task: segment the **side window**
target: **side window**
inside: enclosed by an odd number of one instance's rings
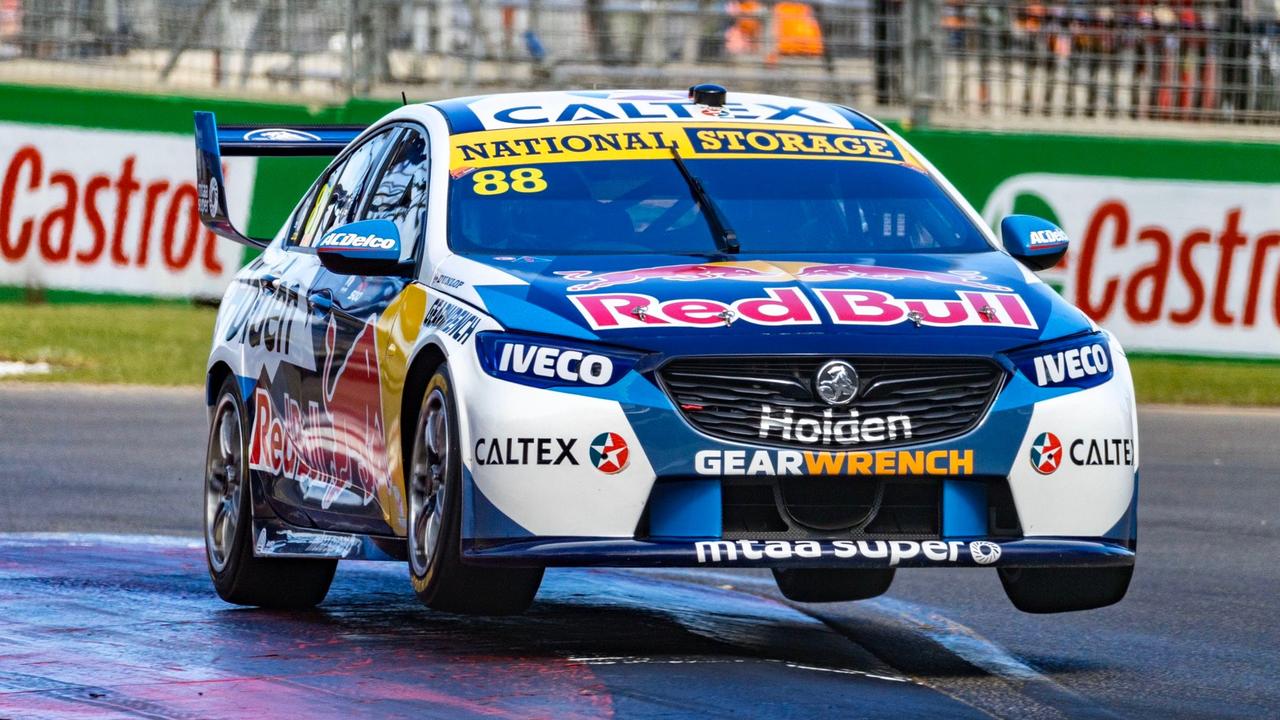
[[[358,199],[366,177],[395,131],[388,130],[369,138],[340,162],[329,169],[321,182],[316,185],[313,198],[298,218],[298,223],[291,234],[292,245],[311,247],[317,238],[333,227],[349,221],[354,202]]]
[[[384,170],[370,197],[364,213],[364,219],[384,219],[392,221],[398,226],[403,248],[402,260],[412,258],[426,221],[426,208],[429,177],[429,148],[425,135],[417,129],[406,129],[396,147],[392,149]]]

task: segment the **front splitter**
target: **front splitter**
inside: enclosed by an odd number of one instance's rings
[[[753,567],[835,567],[860,568],[913,567],[1114,567],[1134,565],[1135,553],[1122,543],[1095,539],[1037,538],[1015,540],[976,538],[936,540],[716,540],[689,538],[671,538],[644,540],[605,538],[545,538],[498,540],[470,540],[463,543],[463,559],[470,564],[621,567],[694,567],[707,565]]]

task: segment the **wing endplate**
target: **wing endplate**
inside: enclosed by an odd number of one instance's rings
[[[218,127],[214,113],[201,111],[194,114],[198,198],[198,208],[202,223],[217,235],[241,244],[261,248],[270,243],[271,239],[250,237],[239,231],[229,218],[221,157],[319,157],[336,155],[366,128],[362,126],[257,125],[230,125]]]

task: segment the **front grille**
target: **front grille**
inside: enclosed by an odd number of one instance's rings
[[[892,478],[803,477],[778,477],[737,478],[722,485],[722,508],[723,538],[730,539],[875,538],[891,538],[924,540],[940,537],[940,484],[936,478],[896,477]]]
[[[686,419],[697,429],[713,437],[755,444],[803,448],[826,447],[869,449],[938,441],[962,435],[978,424],[1001,385],[1005,374],[994,362],[979,358],[814,357],[697,358],[672,360],[657,371],[661,384]],[[832,407],[815,396],[813,378],[823,365],[836,358],[852,365],[859,376],[859,390],[854,400],[844,407]]]
[[[836,477],[759,476],[725,479],[720,488],[722,537],[727,540],[813,540],[817,539],[890,540],[935,540],[942,537],[942,483],[935,477],[884,477],[870,478]],[[987,487],[987,535],[993,537],[1022,537],[1022,528],[1007,480],[996,477],[970,477],[966,480],[985,482]]]

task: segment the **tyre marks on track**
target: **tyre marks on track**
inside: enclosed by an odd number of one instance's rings
[[[0,535],[0,718],[255,718],[279,716],[316,718],[393,717],[727,717],[745,714],[775,717],[983,717],[980,712],[904,677],[817,620],[775,600],[706,585],[608,569],[550,571],[533,609],[521,617],[483,619],[435,613],[416,604],[399,564],[343,563],[327,601],[314,612],[288,613],[229,607],[214,596],[204,566],[202,546],[184,539],[62,535]]]
[[[1056,720],[1064,718],[1101,718],[1117,720],[1120,716],[1060,684],[970,628],[947,617],[933,608],[887,596],[854,603],[807,604],[784,601],[767,572],[729,572],[709,570],[664,569],[639,571],[674,580],[686,579],[722,583],[722,587],[742,589],[784,602],[831,627],[884,664],[888,671],[929,687],[993,717]]]

